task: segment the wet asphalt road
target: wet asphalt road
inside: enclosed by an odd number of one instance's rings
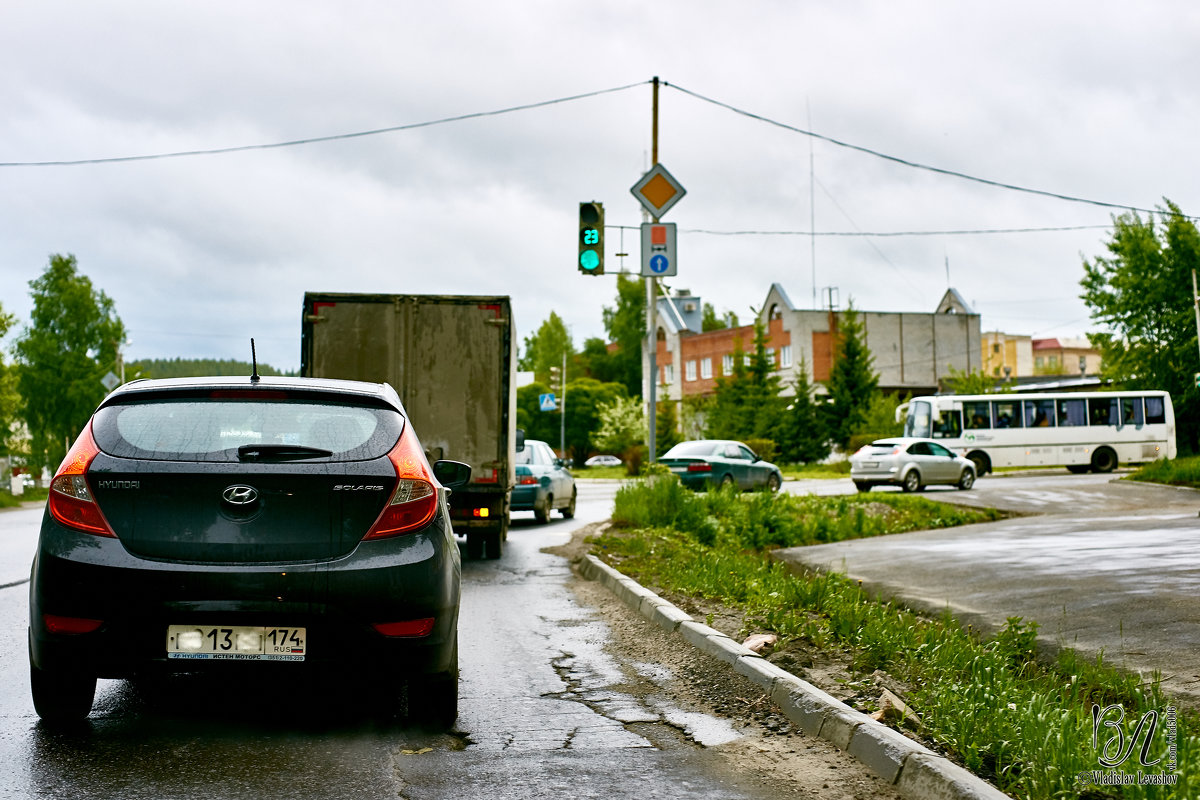
[[[1200,706],[1200,492],[1113,480],[1113,476],[1050,472],[1020,477],[987,477],[977,482],[975,490],[931,489],[925,494],[932,499],[997,508],[1035,515],[941,531],[920,532],[778,551],[785,561],[838,571],[861,580],[868,589],[935,613],[948,608],[961,620],[984,630],[995,630],[1011,616],[1037,622],[1043,648],[1071,647],[1093,660],[1102,652],[1106,663],[1147,674],[1160,670],[1165,690],[1190,706]],[[823,483],[819,492],[855,491],[848,480]],[[787,485],[790,491],[804,491],[800,483]]]
[[[186,676],[152,684],[102,680],[88,727],[76,733],[49,732],[38,722],[29,698],[25,638],[28,558],[40,519],[40,509],[0,513],[0,538],[4,561],[0,593],[0,798],[21,798],[320,798],[575,797],[766,798],[762,784],[745,786],[703,748],[735,736],[727,722],[655,699],[654,687],[677,679],[650,664],[617,663],[605,650],[607,627],[592,609],[580,606],[567,587],[569,569],[564,559],[540,552],[542,547],[565,543],[576,526],[608,517],[616,484],[581,484],[577,518],[540,526],[517,514],[503,560],[464,562],[464,597],[460,621],[461,713],[453,733],[431,732],[404,721],[375,721],[371,686],[274,679],[245,683]],[[625,695],[631,674],[651,690]]]

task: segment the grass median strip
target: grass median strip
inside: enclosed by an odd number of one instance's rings
[[[723,604],[743,612],[750,628],[778,634],[781,648],[790,641],[848,652],[853,670],[866,676],[879,669],[910,689],[903,700],[920,721],[918,736],[1017,798],[1200,797],[1200,744],[1193,715],[1175,711],[1156,685],[1107,666],[1101,659],[1086,662],[1065,648],[1052,663],[1036,657],[1036,622],[1014,618],[993,638],[980,637],[950,618],[929,619],[869,596],[855,583],[836,573],[796,574],[767,556],[770,549],[988,521],[1002,517],[998,511],[947,506],[921,497],[877,494],[825,498],[724,491],[695,495],[666,474],[624,485],[616,497],[611,530],[593,541],[592,552],[655,591]],[[1166,778],[1176,780],[1175,786],[1150,782]]]

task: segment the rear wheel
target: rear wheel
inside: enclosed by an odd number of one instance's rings
[[[411,680],[408,693],[408,715],[411,721],[439,729],[447,729],[452,726],[458,715],[458,650],[456,637],[450,668],[447,672],[431,677]]]
[[[549,522],[550,516],[550,511],[553,506],[553,495],[547,495],[542,505],[534,507],[534,512],[536,521],[541,524],[545,524]]]
[[[1116,454],[1111,448],[1105,447],[1101,447],[1094,452],[1091,461],[1091,468],[1093,472],[1100,473],[1108,473],[1113,471],[1117,466],[1118,460]]]
[[[903,492],[910,493],[919,491],[923,488],[920,475],[916,469],[911,469],[904,477],[902,483]]]
[[[93,703],[97,680],[95,676],[73,671],[47,671],[30,665],[32,698],[36,712],[46,723],[62,725],[81,722],[88,717]]]
[[[974,464],[976,476],[982,476],[988,474],[991,470],[991,466],[990,461],[984,453],[978,452],[973,452],[968,455],[968,459]]]
[[[562,516],[565,518],[570,519],[574,517],[576,508],[577,492],[573,489],[569,503],[565,508],[561,509]]]
[[[727,474],[722,477],[721,483],[721,487],[723,488],[727,486],[734,486],[734,480],[732,475]]]
[[[855,486],[858,492],[869,492],[873,488],[873,484],[863,481],[856,481]]]

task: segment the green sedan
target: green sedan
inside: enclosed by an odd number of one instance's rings
[[[659,460],[689,488],[706,489],[713,486],[736,485],[743,491],[764,488],[774,492],[780,489],[783,475],[777,466],[761,459],[744,443],[728,440],[694,440],[679,443],[666,452]]]

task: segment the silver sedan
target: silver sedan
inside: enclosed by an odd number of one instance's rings
[[[851,477],[859,491],[865,492],[878,485],[898,485],[906,492],[916,492],[931,484],[949,484],[965,491],[973,486],[976,478],[975,467],[971,461],[932,439],[898,437],[878,440],[863,447],[851,457]]]

